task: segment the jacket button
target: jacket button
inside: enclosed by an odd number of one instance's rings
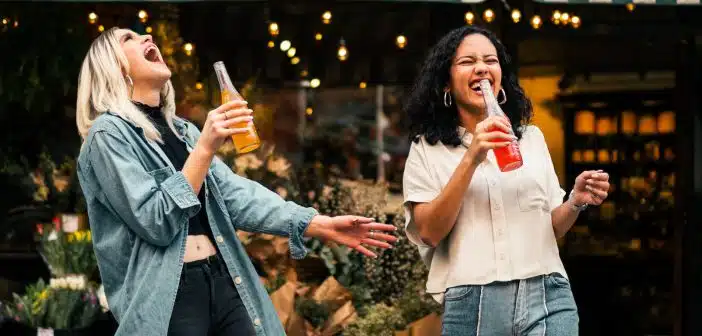
[[[224,240],[222,236],[220,235],[216,237],[216,241],[220,243],[222,243]]]
[[[242,281],[241,277],[237,277],[239,276],[235,277],[234,281],[236,285],[237,284],[238,285],[242,283]]]
[[[260,326],[261,322],[262,321],[258,318],[257,317],[254,321],[254,323],[256,326]]]

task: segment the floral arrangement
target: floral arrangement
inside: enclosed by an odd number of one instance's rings
[[[91,232],[88,230],[79,230],[72,232],[66,232],[59,227],[59,219],[55,218],[53,224],[39,224],[37,229],[39,244],[39,252],[46,263],[53,277],[61,278],[70,275],[83,275],[90,277],[94,274],[97,269],[97,262],[93,249]]]
[[[95,291],[94,285],[86,282],[84,277],[68,277],[64,279],[53,279],[48,286],[41,278],[37,283],[28,286],[24,295],[13,294],[13,301],[5,303],[4,315],[17,322],[33,328],[60,329],[65,330],[87,328],[99,317],[101,310]]]

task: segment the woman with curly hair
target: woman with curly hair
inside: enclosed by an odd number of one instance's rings
[[[406,164],[403,179],[408,238],[419,247],[423,259],[429,268],[427,292],[444,305],[442,335],[577,335],[579,317],[567,275],[559,256],[557,240],[569,230],[582,210],[589,205],[599,205],[607,196],[608,174],[600,170],[583,172],[576,178],[574,188],[565,202],[544,137],[538,127],[529,124],[532,116],[532,105],[519,85],[516,71],[503,45],[491,32],[472,26],[467,26],[452,31],[442,38],[429,54],[415,84],[405,107],[410,120],[411,147]],[[518,142],[524,164],[514,171],[502,172],[498,167],[492,149],[509,146],[514,141]],[[488,116],[479,81],[488,79],[507,117]]]

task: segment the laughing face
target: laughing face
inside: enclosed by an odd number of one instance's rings
[[[125,55],[129,64],[129,75],[132,79],[135,86],[144,85],[151,85],[160,86],[170,79],[171,72],[165,63],[158,48],[154,43],[151,35],[139,35],[128,29],[121,29],[117,31],[117,35]]]
[[[450,71],[451,80],[449,89],[455,104],[463,107],[470,111],[476,111],[483,114],[485,110],[485,104],[480,87],[480,80],[485,79],[489,80],[496,97],[501,87],[501,82],[502,72],[497,54],[496,48],[488,38],[481,34],[472,34],[465,37],[458,47],[452,61],[452,65]]]

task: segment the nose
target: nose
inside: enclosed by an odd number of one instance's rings
[[[484,62],[480,61],[479,61],[475,64],[474,69],[476,75],[483,75],[487,74],[488,70],[487,66]]]

